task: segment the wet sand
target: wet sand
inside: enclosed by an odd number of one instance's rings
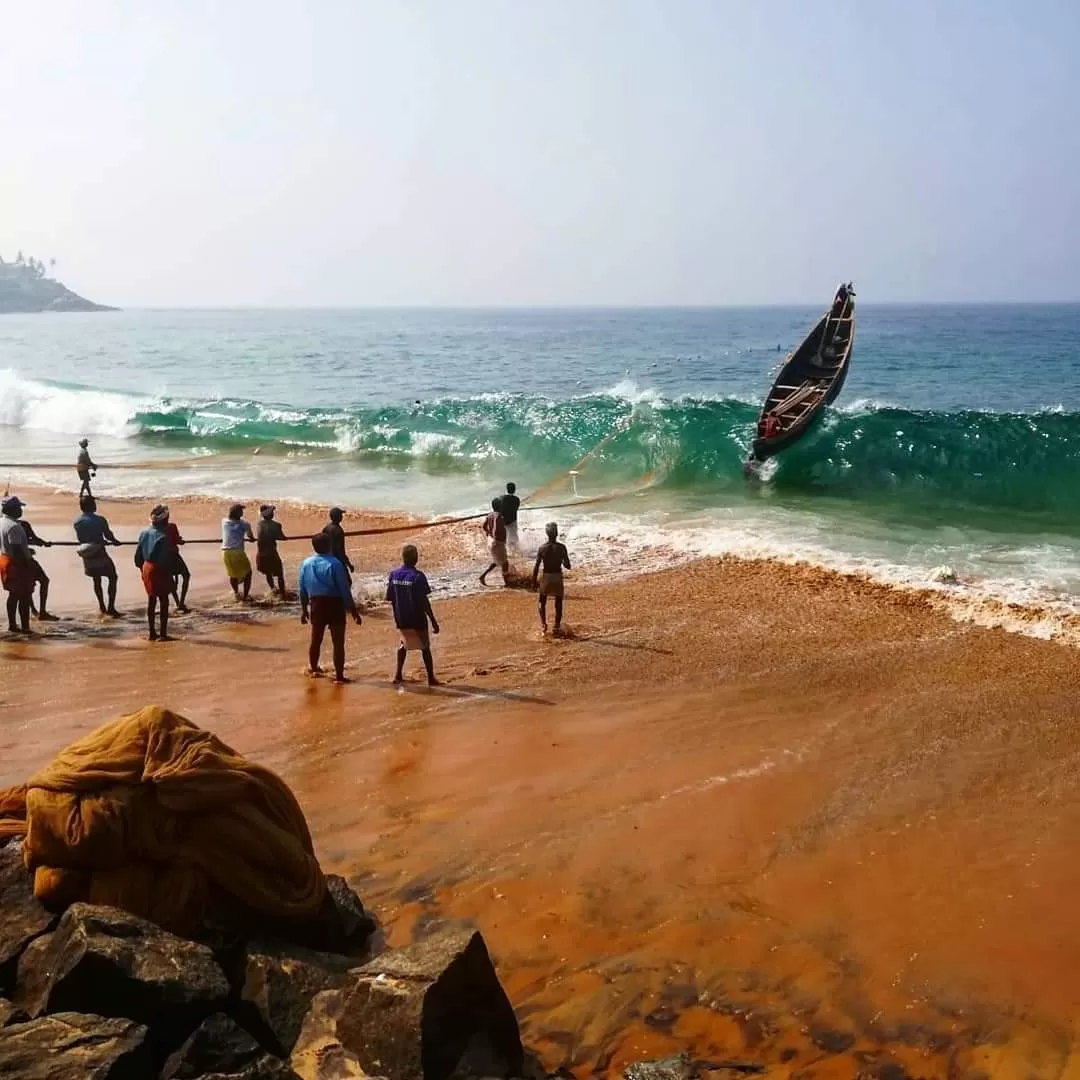
[[[764,1064],[772,1077],[1068,1077],[1080,1075],[1074,1021],[1080,1013],[1080,939],[1073,929],[1080,870],[1073,853],[1080,820],[1080,743],[1074,731],[1080,668],[1072,648],[954,622],[918,596],[813,569],[715,559],[600,587],[570,583],[567,640],[542,640],[531,596],[510,589],[440,601],[436,662],[445,690],[389,686],[396,638],[384,607],[349,632],[349,687],[303,677],[305,634],[294,618],[223,603],[218,551],[207,548],[210,608],[171,645],[149,645],[130,626],[100,631],[91,619],[34,642],[0,642],[0,783],[17,783],[73,738],[117,714],[156,700],[176,709],[282,773],[306,809],[324,865],[349,875],[401,943],[444,917],[475,919],[484,931],[529,1041],[552,1067],[613,1074],[625,1061],[686,1048],[699,1058]],[[461,528],[419,538],[448,577],[464,573],[475,535]],[[403,536],[353,542],[360,567],[389,566]],[[177,520],[191,536],[216,523],[221,509],[192,503]],[[115,523],[142,524],[140,508],[103,505]],[[51,536],[45,498],[28,517]]]

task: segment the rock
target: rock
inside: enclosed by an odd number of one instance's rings
[[[0,849],[0,994],[9,994],[14,987],[18,958],[31,941],[53,928],[58,917],[49,912],[34,898],[32,877],[23,864],[21,844],[11,843]]]
[[[684,1052],[667,1058],[633,1063],[626,1067],[623,1074],[625,1080],[690,1080],[695,1075],[690,1056]]]
[[[349,1080],[368,1076],[356,1055],[345,1049],[338,1036],[337,1027],[344,1009],[345,993],[331,990],[316,995],[306,1016],[290,1061],[291,1066],[300,1080]]]
[[[241,997],[241,1018],[271,1050],[286,1058],[294,1047],[312,1000],[320,992],[345,985],[352,962],[345,957],[288,947],[253,945],[248,952]]]
[[[943,565],[931,569],[929,573],[929,580],[936,583],[956,585],[960,583],[959,578],[955,570],[951,566]]]
[[[402,949],[390,951],[353,972],[356,981],[342,991],[340,1014],[334,1025],[342,1047],[356,1057],[364,1071],[387,1075],[396,1080],[447,1080],[458,1068],[471,1075],[496,1078],[521,1075],[523,1052],[514,1011],[500,983],[481,935],[472,929],[450,927],[426,940]]]
[[[129,1018],[150,1027],[156,1055],[161,1059],[178,1046],[205,1017],[223,1007],[230,994],[229,984],[207,946],[176,937],[149,922],[119,910],[80,903],[69,908],[52,934],[38,940],[20,959],[14,1003],[33,1019],[45,1013],[94,1009],[100,1015]]]
[[[224,1073],[218,1072],[202,1074],[198,1080],[299,1080],[298,1076],[287,1063],[269,1054],[265,1054],[239,1072]]]
[[[9,1001],[0,997],[0,1029],[14,1023],[24,1022],[28,1018]]]
[[[66,1012],[60,1013],[0,1029],[0,1076],[16,1077],[20,1080],[147,1080],[155,1074],[146,1028],[129,1020]]]
[[[338,913],[341,929],[341,941],[333,946],[335,951],[351,955],[359,955],[369,950],[370,940],[378,929],[378,922],[364,907],[362,901],[341,875],[326,875],[327,890]]]
[[[195,1080],[212,1071],[230,1073],[242,1070],[262,1056],[263,1051],[258,1042],[229,1016],[223,1013],[216,1013],[206,1019],[168,1059],[161,1073],[161,1080]]]

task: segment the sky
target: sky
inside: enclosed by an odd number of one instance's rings
[[[854,278],[863,301],[1080,300],[1080,4],[1073,0],[533,0],[0,0],[0,251],[57,259],[57,277],[94,300],[123,306],[670,305],[821,303],[840,279]]]

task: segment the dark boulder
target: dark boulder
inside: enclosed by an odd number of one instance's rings
[[[22,857],[22,844],[10,843],[0,849],[0,994],[9,994],[14,987],[18,958],[29,943],[52,928],[57,920],[57,916],[47,911],[33,896],[33,877],[25,868]]]
[[[67,909],[54,932],[35,942],[20,958],[14,1003],[33,1018],[49,1013],[95,1009],[96,1014],[128,1018],[151,1028],[156,1052],[162,1059],[185,1039],[204,1018],[224,1007],[231,990],[209,947],[174,936],[151,923],[122,911],[79,903]]]
[[[298,1076],[287,1063],[267,1053],[239,1071],[226,1073],[220,1072],[206,1073],[201,1075],[199,1080],[299,1080]]]
[[[327,890],[338,916],[340,939],[329,946],[336,952],[356,956],[373,953],[372,940],[378,929],[377,919],[365,909],[359,897],[340,875],[326,875]]]
[[[354,962],[346,957],[306,950],[296,947],[264,945],[251,945],[248,953],[237,1015],[249,1029],[256,1032],[267,1047],[282,1057],[287,1057],[295,1044],[313,998],[320,992],[345,985]]]
[[[0,998],[0,1029],[10,1024],[22,1022],[29,1019],[7,999]]]
[[[0,1076],[31,1080],[147,1080],[156,1074],[145,1028],[129,1020],[63,1012],[0,1029]]]
[[[238,1072],[254,1062],[264,1054],[258,1042],[229,1016],[222,1013],[216,1013],[206,1019],[168,1059],[161,1073],[161,1080],[196,1080],[211,1071],[226,1073]]]
[[[501,986],[481,935],[472,929],[450,927],[431,937],[403,949],[389,951],[355,971],[351,983],[344,990],[335,1032],[344,1049],[355,1056],[366,1072],[385,1074],[397,1080],[447,1080],[457,1069],[471,1075],[496,1078],[521,1075],[523,1051],[514,1010]]]

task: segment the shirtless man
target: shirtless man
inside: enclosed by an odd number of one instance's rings
[[[546,608],[549,595],[554,599],[555,618],[554,631],[555,635],[560,635],[564,605],[564,592],[563,569],[571,570],[571,565],[566,547],[558,540],[558,524],[550,521],[544,529],[549,540],[538,550],[533,573],[533,586],[539,588],[539,613],[543,631],[546,636],[548,629]]]
[[[91,459],[88,449],[89,441],[85,437],[79,441],[80,450],[77,459],[77,473],[81,483],[79,497],[92,496],[90,481],[92,476],[96,476],[97,466]]]
[[[501,569],[504,587],[507,583],[507,576],[509,569],[509,563],[507,551],[507,529],[500,508],[500,498],[492,499],[492,510],[485,519],[482,526],[484,534],[488,539],[488,545],[492,561],[488,567],[480,576],[480,584],[486,586],[487,576],[497,567]]]
[[[39,621],[58,621],[56,616],[50,613],[47,608],[50,580],[44,569],[34,556],[32,547],[52,547],[51,542],[43,539],[35,532],[31,524],[23,518],[20,522],[27,537],[32,575],[39,588],[39,601],[36,609],[31,596],[31,610],[36,613]]]

